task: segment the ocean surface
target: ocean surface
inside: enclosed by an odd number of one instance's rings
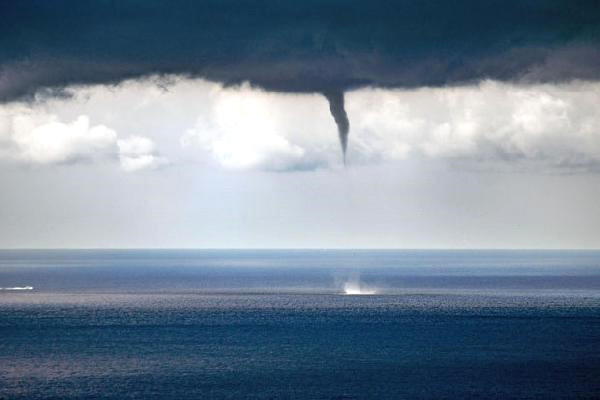
[[[600,252],[590,251],[170,251],[127,250],[27,251],[1,250],[0,255],[0,399],[478,399],[600,399]]]

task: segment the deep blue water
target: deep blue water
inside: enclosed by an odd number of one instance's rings
[[[0,251],[0,288],[29,287],[33,290],[0,290],[0,398],[13,399],[131,399],[464,399],[468,398],[537,399],[600,399],[600,252],[551,251]],[[346,289],[374,294],[368,295],[345,295]]]

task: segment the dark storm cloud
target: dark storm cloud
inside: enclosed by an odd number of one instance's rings
[[[600,3],[595,0],[444,1],[422,0],[398,1],[304,0],[300,1],[222,0],[198,1],[108,0],[87,1],[74,0],[0,0],[0,102],[31,98],[35,94],[59,95],[62,88],[74,84],[112,83],[152,74],[177,74],[208,79],[230,85],[246,81],[270,91],[324,93],[328,97],[343,142],[347,131],[342,92],[359,86],[405,87],[456,85],[488,78],[492,79],[531,82],[561,81],[573,79],[600,80]]]
[[[41,89],[59,88],[69,84],[110,83],[150,74],[183,74],[231,84],[247,81],[269,90],[289,92],[322,92],[348,89],[365,85],[389,87],[408,87],[459,84],[483,79],[550,81],[578,78],[600,79],[600,4],[596,1],[525,1],[337,1],[327,0],[309,1],[155,1],[147,0],[93,1],[67,0],[19,1],[1,0],[0,5],[0,100],[9,101],[33,94]]]

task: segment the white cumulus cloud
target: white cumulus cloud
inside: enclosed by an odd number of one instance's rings
[[[207,162],[226,169],[286,171],[341,167],[342,157],[336,127],[324,96],[317,94],[288,94],[268,92],[246,85],[228,87],[201,80],[177,78],[167,91],[158,89],[155,80],[133,81],[116,87],[72,88],[74,98],[49,101],[43,105],[0,105],[0,158],[35,164],[50,164],[107,159],[118,160],[124,171],[155,169],[169,163],[157,149],[156,143],[174,159]],[[600,171],[600,83],[576,82],[559,84],[523,85],[486,81],[470,86],[395,90],[370,88],[347,92],[345,96],[350,128],[347,160],[350,165],[385,163],[409,159],[430,160],[449,160],[467,168],[520,168],[524,166],[535,170]],[[152,136],[123,136],[127,133],[148,132]]]
[[[25,106],[7,106],[0,109],[0,157],[17,162],[36,165],[58,164],[119,159],[123,170],[128,171],[135,171],[143,169],[153,169],[166,163],[166,159],[158,155],[154,143],[148,138],[137,136],[126,139],[119,139],[116,131],[102,124],[91,124],[89,115],[80,115],[70,122],[61,121],[57,115],[41,110]]]
[[[156,169],[167,164],[167,160],[158,154],[154,142],[149,138],[138,136],[133,136],[126,139],[118,140],[117,144],[119,151],[119,157],[122,169],[128,172],[138,171],[145,169]]]
[[[96,158],[114,153],[117,135],[115,131],[103,125],[91,125],[89,117],[82,115],[70,122],[61,122],[56,116],[43,113],[35,113],[30,110],[24,110],[20,112],[4,112],[0,119],[0,135],[3,147],[8,147],[10,151],[4,151],[13,158],[23,162],[38,164],[48,164],[65,163]]]
[[[600,163],[600,113],[596,112],[600,104],[600,85],[595,83],[575,83],[559,85],[520,86],[493,82],[484,82],[479,85],[466,87],[410,90],[362,90],[348,94],[347,107],[352,122],[351,135],[353,156],[364,161],[405,159],[412,156],[431,158],[463,159],[481,163],[498,162],[527,162],[563,168],[588,167]]]
[[[333,158],[338,158],[337,139],[333,133],[336,129],[328,111],[326,100],[318,95],[288,95],[269,93],[245,85],[239,88],[213,88],[208,108],[199,116],[194,127],[188,130],[181,140],[183,147],[198,145],[214,160],[223,167],[231,169],[259,169],[279,171],[301,169],[311,169],[334,162]]]
[[[410,158],[460,160],[466,166],[502,166],[510,168],[525,165],[538,169],[557,168],[571,171],[598,168],[600,162],[600,83],[582,82],[551,85],[521,85],[486,81],[476,85],[457,87],[425,88],[410,90],[364,89],[346,93],[346,106],[350,120],[349,163],[367,164],[403,160]],[[341,154],[336,129],[324,98],[320,95],[290,95],[269,93],[244,85],[237,88],[224,88],[214,85],[195,124],[181,139],[182,146],[198,145],[222,167],[236,169],[292,170],[341,165]]]

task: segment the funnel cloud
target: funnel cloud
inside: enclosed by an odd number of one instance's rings
[[[324,95],[327,99],[329,103],[330,111],[334,119],[338,129],[340,143],[345,161],[348,140],[349,126],[349,120],[344,105],[344,93],[340,90],[336,91],[330,91],[324,92]]]

